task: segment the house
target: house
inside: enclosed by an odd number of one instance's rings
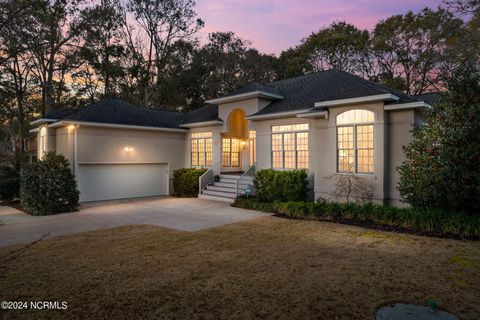
[[[185,167],[209,167],[209,178],[219,174],[223,180],[212,186],[211,179],[201,186],[201,197],[230,200],[236,196],[234,186],[242,173],[268,168],[281,170],[308,169],[310,185],[315,197],[331,198],[335,191],[335,177],[353,173],[365,181],[372,187],[374,201],[398,205],[402,201],[397,188],[399,177],[396,169],[404,158],[403,148],[411,139],[412,125],[422,122],[421,111],[431,104],[432,95],[408,96],[404,94],[339,70],[330,70],[264,84],[250,84],[228,95],[209,100],[205,106],[187,113],[179,113],[149,108],[140,108],[119,100],[105,99],[80,110],[62,109],[32,122],[38,135],[38,157],[48,150],[63,154],[71,161],[81,195],[81,202],[91,201],[172,194],[171,182],[173,170]]]

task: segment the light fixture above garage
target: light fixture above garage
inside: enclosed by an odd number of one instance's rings
[[[127,146],[123,149],[127,152],[132,152],[133,151],[133,147]]]

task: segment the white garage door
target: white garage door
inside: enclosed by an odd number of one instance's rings
[[[79,165],[78,174],[78,186],[80,193],[80,201],[82,202],[129,198],[163,195],[167,194],[168,173],[167,164],[85,164]]]

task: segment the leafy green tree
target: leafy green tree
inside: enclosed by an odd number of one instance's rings
[[[368,46],[369,36],[368,31],[358,29],[354,26],[345,22],[333,22],[330,26],[310,35],[302,44],[302,50],[306,51],[308,55],[308,63],[310,63],[314,71],[325,70],[334,68],[353,73],[358,73],[360,69],[360,55]]]
[[[456,81],[449,84],[449,92],[430,109],[425,112],[425,118],[426,124],[415,128],[413,134],[413,139],[406,149],[406,159],[399,168],[400,176],[399,191],[406,201],[414,207],[430,207],[462,211],[473,214],[478,212],[478,205],[480,201],[480,79],[477,74],[462,70],[457,73]]]
[[[426,8],[418,13],[409,12],[404,15],[395,15],[379,22],[375,27],[372,38],[372,49],[376,57],[376,62],[379,66],[381,77],[387,85],[403,90],[408,94],[419,94],[429,90],[443,88],[443,84],[439,82],[440,66],[442,62],[443,51],[449,42],[460,35],[462,21],[454,17],[452,13],[440,8],[436,11]]]
[[[201,106],[205,100],[226,94],[252,82],[269,82],[275,79],[276,75],[274,68],[275,60],[274,56],[262,54],[250,47],[250,42],[238,37],[232,32],[217,32],[209,34],[208,42],[200,47],[184,44],[174,47],[179,53],[174,55],[177,59],[170,64],[171,70],[166,79],[170,86],[171,92],[182,99],[177,106],[183,107],[184,110],[191,109]],[[169,100],[164,102],[168,104]]]
[[[277,68],[279,74],[281,78],[286,78],[312,72],[331,69],[333,68],[360,75],[373,80],[377,73],[377,69],[370,51],[369,52],[370,40],[370,36],[368,31],[359,29],[352,25],[345,22],[334,22],[329,26],[324,28],[304,39],[300,45],[282,52],[278,61]]]
[[[85,81],[80,82],[86,86],[82,89],[88,93],[92,100],[99,97],[95,93],[101,94],[107,96],[114,93],[116,80],[123,75],[123,67],[120,60],[125,56],[124,45],[122,39],[122,16],[117,3],[111,0],[102,0],[98,5],[87,9],[83,12],[84,18],[90,21],[88,27],[84,32],[84,43],[80,50],[80,56],[89,65],[83,65],[73,75],[85,77]],[[99,84],[104,88],[100,93],[96,90]]]
[[[187,41],[204,26],[204,22],[198,18],[195,9],[195,2],[192,0],[166,0],[162,1],[154,0],[129,0],[127,6],[128,10],[132,15],[146,36],[147,42],[145,47],[146,51],[143,55],[145,62],[145,75],[142,79],[140,84],[143,90],[143,105],[147,106],[155,104],[160,100],[164,92],[162,86],[165,75],[166,65],[171,54],[171,50],[176,41]]]

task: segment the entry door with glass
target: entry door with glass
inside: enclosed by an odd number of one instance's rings
[[[240,147],[241,143],[240,139],[232,138],[222,138],[222,167],[228,171],[229,169],[233,169],[240,170]]]

